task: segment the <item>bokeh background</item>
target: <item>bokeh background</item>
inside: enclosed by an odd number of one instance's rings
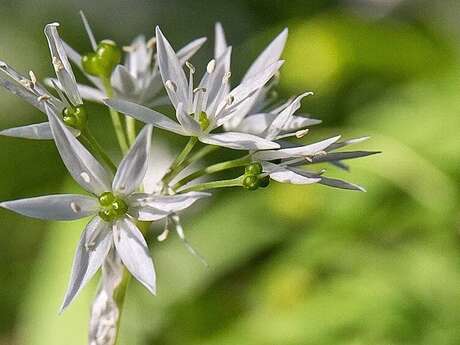
[[[150,37],[158,23],[177,48],[197,36],[209,36],[207,45],[191,62],[202,67],[211,56],[214,22],[222,21],[233,49],[233,75],[237,80],[264,46],[287,25],[290,31],[279,90],[281,98],[311,89],[316,95],[303,100],[303,110],[324,121],[303,139],[307,142],[341,133],[346,137],[369,135],[373,138],[358,148],[384,151],[383,154],[352,162],[350,174],[328,166],[329,174],[366,186],[368,193],[349,192],[318,186],[291,186],[272,183],[268,189],[255,192],[234,190],[217,193],[211,202],[203,202],[183,216],[189,239],[210,263],[207,269],[186,251],[174,235],[161,245],[150,235],[159,280],[158,297],[152,297],[136,283],[131,284],[122,323],[122,344],[138,345],[339,345],[460,344],[460,215],[459,211],[460,145],[460,72],[459,57],[460,29],[460,3],[455,0],[330,0],[248,1],[172,0],[166,1],[0,0],[0,57],[22,71],[33,70],[41,78],[53,74],[42,29],[47,22],[60,21],[62,37],[81,52],[90,48],[77,13],[84,9],[99,39],[110,38],[125,46],[140,32]],[[97,278],[62,316],[56,315],[67,284],[74,250],[84,222],[46,222],[31,220],[0,209],[0,345],[80,345],[86,343],[88,307],[97,285]],[[0,138],[0,200],[79,190],[66,173],[52,143]],[[42,121],[44,116],[19,99],[0,90],[0,128]],[[91,105],[91,124],[106,148],[116,145],[104,107]],[[155,142],[161,153],[178,151],[184,140],[157,130]],[[224,159],[225,153],[210,160]]]

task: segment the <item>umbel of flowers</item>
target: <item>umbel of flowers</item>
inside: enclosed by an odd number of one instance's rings
[[[198,38],[176,51],[158,26],[152,39],[136,36],[131,45],[121,48],[112,40],[97,41],[85,16],[81,13],[91,49],[81,55],[60,39],[57,22],[45,26],[45,32],[56,76],[45,80],[46,88],[32,71],[22,74],[5,62],[0,62],[0,85],[39,109],[45,116],[46,122],[2,130],[0,135],[39,140],[53,140],[69,173],[86,193],[82,194],[61,194],[1,202],[1,207],[26,216],[48,220],[72,220],[89,217],[89,221],[77,246],[69,284],[61,309],[63,311],[98,270],[102,269],[102,281],[91,310],[89,340],[90,345],[112,345],[116,343],[123,300],[130,274],[152,293],[156,294],[156,277],[153,263],[145,236],[152,223],[163,221],[166,229],[159,239],[165,240],[170,230],[174,230],[192,254],[199,255],[186,241],[179,214],[200,199],[210,197],[209,191],[230,187],[240,188],[242,193],[268,187],[271,181],[304,185],[316,183],[343,189],[364,191],[359,185],[324,176],[325,171],[315,169],[314,164],[327,162],[344,169],[348,169],[344,161],[377,153],[370,151],[336,151],[346,146],[364,141],[367,137],[344,140],[337,136],[306,144],[301,140],[318,121],[297,113],[303,99],[313,93],[305,92],[284,101],[273,100],[271,91],[276,86],[283,63],[281,55],[289,33],[284,29],[255,60],[239,83],[231,82],[231,46],[227,43],[222,25],[215,25],[214,56],[203,64],[204,72],[200,79],[190,60],[207,39]],[[156,192],[144,192],[152,135],[154,127],[190,138],[162,178]],[[84,102],[97,102],[108,107],[122,158],[117,165],[93,135],[88,125],[89,113]],[[241,151],[241,157],[233,160],[218,162],[184,175],[184,170],[213,152],[224,149]],[[240,176],[226,180],[212,180],[212,173],[230,169],[240,172]],[[77,83],[71,63],[82,71],[91,85]],[[175,120],[154,109],[161,105],[170,105],[175,111]]]

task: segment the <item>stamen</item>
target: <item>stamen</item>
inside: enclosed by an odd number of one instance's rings
[[[79,175],[83,178],[82,179],[87,183],[90,183],[91,180],[89,175],[87,174],[89,173],[83,172]]]
[[[1,61],[0,62],[0,68],[5,69],[9,66],[5,63],[6,62]]]
[[[204,92],[208,91],[205,89],[207,88],[202,87],[198,87],[194,89],[193,92],[193,93],[197,93],[201,91]]]
[[[216,60],[214,59],[212,59],[207,65],[207,73],[209,74],[213,73],[213,72],[215,69],[216,64]]]
[[[229,95],[226,100],[226,102],[227,106],[231,106],[233,103],[235,99],[234,96],[230,95]]]
[[[29,71],[29,74],[31,82],[33,86],[34,88],[37,82],[37,79],[33,71]]]
[[[81,208],[77,203],[73,202],[71,202],[70,205],[70,207],[74,213],[78,213],[76,214],[80,213],[81,209]]]
[[[37,99],[38,102],[40,102],[48,100],[51,98],[49,95],[44,94],[44,95],[39,96]]]
[[[147,43],[146,46],[147,44],[147,48],[152,49],[154,49],[156,44],[156,38],[155,36],[151,38],[150,38]]]
[[[26,79],[21,79],[19,82],[20,84],[26,88],[31,88],[32,84],[32,82]]]
[[[303,129],[305,130],[300,130],[295,133],[295,136],[300,139],[301,138],[305,136],[309,131],[308,129]]]
[[[137,48],[133,45],[128,45],[130,46],[123,46],[122,49],[124,52],[130,53],[133,53],[136,49]]]
[[[58,72],[63,69],[64,69],[64,66],[62,62],[58,57],[54,56],[53,55],[52,62],[52,63],[54,67],[56,72]]]
[[[175,83],[173,81],[169,80],[168,79],[165,83],[165,86],[171,91],[175,93],[177,91],[177,87]]]
[[[231,77],[231,75],[232,75],[230,71],[226,71],[228,72],[224,72],[226,73],[224,74],[222,82],[225,83],[227,83]]]
[[[185,63],[188,68],[189,68],[190,72],[190,73],[194,74],[195,72],[195,67],[188,61],[185,62]]]

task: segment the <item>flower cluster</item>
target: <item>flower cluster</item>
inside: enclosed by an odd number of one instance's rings
[[[280,59],[288,36],[287,29],[281,32],[256,59],[239,83],[231,83],[231,48],[228,44],[222,26],[217,23],[215,29],[214,56],[202,66],[205,73],[196,81],[197,68],[189,61],[207,39],[199,37],[176,52],[158,26],[154,38],[147,40],[142,35],[121,50],[113,40],[97,41],[86,18],[81,14],[93,50],[81,55],[60,39],[57,22],[46,25],[45,32],[56,77],[44,80],[49,90],[39,82],[33,72],[23,75],[4,62],[0,62],[0,84],[10,92],[19,96],[43,112],[47,118],[47,122],[3,130],[0,135],[54,141],[62,160],[71,176],[88,193],[84,195],[62,194],[2,202],[0,206],[26,216],[49,220],[69,220],[92,217],[82,234],[75,256],[69,286],[61,309],[66,308],[81,289],[102,266],[104,271],[103,280],[108,283],[115,278],[108,273],[115,264],[125,268],[153,294],[156,290],[155,270],[144,235],[153,221],[165,220],[165,231],[159,238],[164,241],[170,228],[174,229],[190,250],[197,254],[186,241],[178,213],[202,198],[210,197],[209,190],[227,187],[237,187],[251,191],[266,187],[274,180],[282,183],[303,184],[317,183],[338,188],[363,191],[361,186],[324,176],[324,170],[311,170],[314,164],[328,162],[346,170],[343,161],[376,153],[367,151],[335,151],[340,148],[368,139],[364,137],[343,141],[337,136],[305,145],[301,140],[308,132],[308,128],[321,122],[297,113],[303,99],[313,93],[305,92],[286,101],[278,102],[271,97],[284,61]],[[161,179],[160,189],[150,194],[144,191],[153,127],[190,138]],[[88,123],[89,114],[84,101],[98,102],[108,107],[123,157],[116,165],[91,133]],[[184,170],[219,148],[244,151],[242,158],[212,164],[184,175]],[[241,175],[229,180],[209,180],[210,174],[229,169],[240,169]],[[78,84],[72,70],[71,62],[82,71],[92,85]],[[154,109],[161,105],[169,105],[175,109],[176,120]],[[103,291],[114,291],[103,284]],[[206,176],[205,182],[196,179]]]

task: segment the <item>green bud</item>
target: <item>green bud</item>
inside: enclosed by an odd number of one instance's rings
[[[259,185],[259,180],[257,176],[253,175],[245,175],[242,183],[244,188],[248,190],[254,190],[258,189]]]
[[[206,113],[202,111],[199,115],[199,122],[200,126],[203,131],[207,129],[209,127],[210,123],[210,122]]]
[[[267,175],[261,178],[259,178],[259,183],[261,188],[265,188],[269,186],[270,182],[270,177]]]
[[[82,55],[82,66],[84,71],[89,74],[94,76],[108,78],[110,77],[113,70],[116,66],[121,61],[122,53],[120,49],[116,44],[116,43],[110,40],[104,40],[99,43],[97,47],[96,52],[92,52]]]
[[[259,175],[261,172],[262,174],[262,166],[259,162],[255,162],[250,164],[245,167],[245,174],[248,175]]]
[[[62,112],[64,123],[69,126],[77,129],[81,130],[85,128],[87,123],[87,114],[85,108],[81,105],[74,107],[68,107],[64,108]]]
[[[99,202],[101,206],[101,211],[100,209],[99,215],[102,219],[108,222],[111,222],[121,217],[126,214],[128,210],[128,206],[125,201],[120,198],[116,196],[111,192],[104,192],[99,197]]]

